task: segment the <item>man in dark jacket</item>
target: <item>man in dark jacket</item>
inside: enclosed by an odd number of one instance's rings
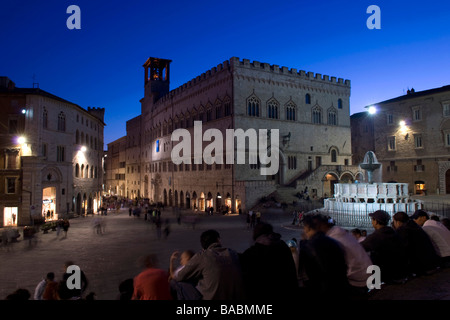
[[[437,269],[439,261],[439,257],[436,253],[432,242],[427,233],[404,212],[397,212],[393,217],[393,226],[399,236],[401,242],[407,256],[408,270],[409,273],[418,275],[429,274],[433,272]]]
[[[240,256],[243,270],[244,282],[247,298],[251,300],[292,300],[296,298],[298,293],[298,286],[297,273],[295,267],[295,263],[290,250],[286,243],[281,239],[281,235],[273,232],[273,227],[269,224],[261,222],[255,226],[253,236],[254,244],[243,253]]]
[[[360,243],[370,255],[372,262],[380,268],[381,274],[381,281],[388,283],[402,283],[406,281],[406,276],[407,272],[406,265],[406,257],[399,238],[394,229],[388,226],[390,216],[386,211],[378,210],[369,214],[372,220],[372,224],[375,230],[372,234],[368,235],[367,238]]]
[[[304,234],[307,240],[301,241],[299,259],[300,269],[306,274],[305,289],[303,293],[305,298],[310,299],[348,299],[350,296],[350,286],[347,276],[347,267],[344,252],[337,241],[325,235],[320,229],[321,223],[323,220],[323,216],[319,214],[309,215],[303,217]]]
[[[180,270],[175,278],[176,281],[191,281],[197,283],[197,288],[203,297],[203,300],[239,300],[245,298],[244,294],[242,274],[238,253],[231,249],[222,247],[219,233],[215,230],[207,230],[201,234],[201,245],[203,250],[195,254],[186,264],[182,270]]]

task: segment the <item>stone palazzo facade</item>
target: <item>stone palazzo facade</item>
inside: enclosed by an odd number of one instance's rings
[[[36,220],[55,220],[73,214],[83,214],[96,212],[97,207],[101,205],[103,177],[103,152],[104,108],[90,108],[86,109],[38,88],[18,88],[8,77],[0,77],[0,106],[2,113],[0,120],[0,227],[7,226],[30,225]]]
[[[334,183],[341,181],[354,181],[358,172],[352,164],[349,105],[350,81],[315,73],[233,57],[170,91],[170,59],[150,58],[144,63],[144,95],[141,101],[141,114],[127,122],[125,184],[125,195],[130,198],[141,197],[167,205],[204,211],[211,207],[217,212],[247,210],[256,204],[260,199],[277,191],[292,196],[307,187],[310,195],[320,197],[332,195]],[[261,175],[261,168],[265,166],[257,158],[250,159],[248,138],[245,149],[247,156],[244,164],[225,163],[226,141],[222,141],[223,150],[214,150],[211,155],[223,158],[223,163],[195,163],[193,158],[213,143],[204,136],[199,148],[194,140],[195,122],[201,120],[202,134],[211,129],[217,129],[225,139],[228,129],[258,132],[265,128],[272,134],[278,133],[279,165],[274,175]],[[192,161],[180,164],[173,163],[172,151],[181,140],[172,141],[172,133],[178,129],[186,129],[191,135]]]

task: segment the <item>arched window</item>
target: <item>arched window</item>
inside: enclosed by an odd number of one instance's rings
[[[254,95],[247,100],[247,115],[259,117],[260,113],[259,109],[260,107],[260,101]]]
[[[337,113],[335,109],[333,108],[328,110],[328,125],[337,125]]]
[[[57,127],[58,131],[66,131],[66,123],[65,114],[62,112],[60,112],[58,116],[58,125]]]
[[[274,119],[278,119],[279,118],[278,113],[279,106],[278,102],[274,99],[271,99],[267,104],[267,112],[268,118]]]
[[[231,101],[229,97],[227,96],[226,96],[223,103],[224,107],[224,116],[227,117],[225,116],[230,116],[232,112],[231,109]]]
[[[297,120],[296,119],[296,108],[294,103],[292,102],[290,102],[286,104],[286,120],[293,121]]]
[[[80,173],[80,177],[83,178],[84,176],[84,164],[82,164],[81,167]]]
[[[338,99],[338,109],[342,109],[343,107],[342,99]]]
[[[85,176],[86,178],[90,178],[89,173],[89,165],[87,165],[86,168],[86,172]]]
[[[317,106],[312,109],[312,123],[317,124],[321,124],[322,122],[322,112],[319,106]]]
[[[337,151],[334,149],[332,149],[331,152],[331,162],[335,163],[336,161],[337,163]]]
[[[311,97],[309,93],[308,92],[305,96],[305,103],[307,104],[311,104]]]
[[[220,119],[223,116],[222,105],[221,101],[218,98],[215,103],[215,117],[216,119]]]
[[[79,177],[80,171],[80,169],[79,164],[76,164],[75,169],[75,177]]]

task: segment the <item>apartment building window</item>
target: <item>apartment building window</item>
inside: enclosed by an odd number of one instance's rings
[[[443,116],[446,117],[450,117],[450,102],[447,102],[443,103]]]
[[[6,180],[6,193],[9,194],[15,194],[16,192],[16,182],[17,178],[15,177],[7,177]]]
[[[393,114],[387,114],[387,123],[388,125],[392,125],[394,122],[394,118]]]
[[[422,120],[421,108],[419,106],[417,107],[412,108],[413,116],[412,114],[413,118],[413,121],[418,121]]]
[[[415,147],[416,149],[420,149],[423,148],[423,143],[422,134],[415,134],[414,137],[414,141]]]
[[[414,167],[414,171],[417,172],[421,172],[425,171],[425,167],[422,163],[422,161],[423,160],[419,159],[416,161],[416,165]]]
[[[17,149],[13,150],[6,150],[5,153],[5,169],[18,169],[18,162],[17,160],[19,152]]]
[[[446,132],[445,134],[444,132],[445,141],[445,145],[446,147],[450,147],[450,132]]]
[[[395,151],[396,149],[396,141],[395,136],[390,136],[392,137],[388,137],[388,151]]]
[[[57,162],[64,162],[65,160],[65,147],[63,146],[57,146]]]
[[[390,161],[389,166],[387,166],[387,171],[390,172],[395,172],[397,171],[397,167],[395,163],[395,161]]]
[[[10,134],[17,134],[18,132],[18,120],[16,119],[9,119],[8,132]]]

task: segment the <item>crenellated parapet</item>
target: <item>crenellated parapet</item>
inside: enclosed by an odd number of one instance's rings
[[[163,105],[172,98],[181,96],[182,94],[199,85],[203,84],[216,77],[221,72],[241,68],[245,68],[258,71],[264,71],[279,75],[284,75],[293,77],[304,80],[334,85],[349,90],[351,86],[351,81],[346,79],[336,77],[312,72],[308,72],[294,68],[289,68],[284,66],[274,65],[257,61],[252,62],[248,59],[240,59],[237,57],[233,57],[229,59],[194,78],[180,86],[172,90],[167,94],[157,100],[154,106]]]
[[[321,81],[328,83],[350,87],[351,83],[350,80],[345,80],[342,78],[338,78],[334,76],[324,75],[319,73],[307,72],[303,70],[299,70],[299,71],[295,68],[289,68],[284,66],[274,65],[257,61],[250,62],[249,58],[240,60],[237,56],[230,59],[231,66],[238,66],[256,70],[261,71],[271,72],[275,74],[293,75],[303,79]]]

